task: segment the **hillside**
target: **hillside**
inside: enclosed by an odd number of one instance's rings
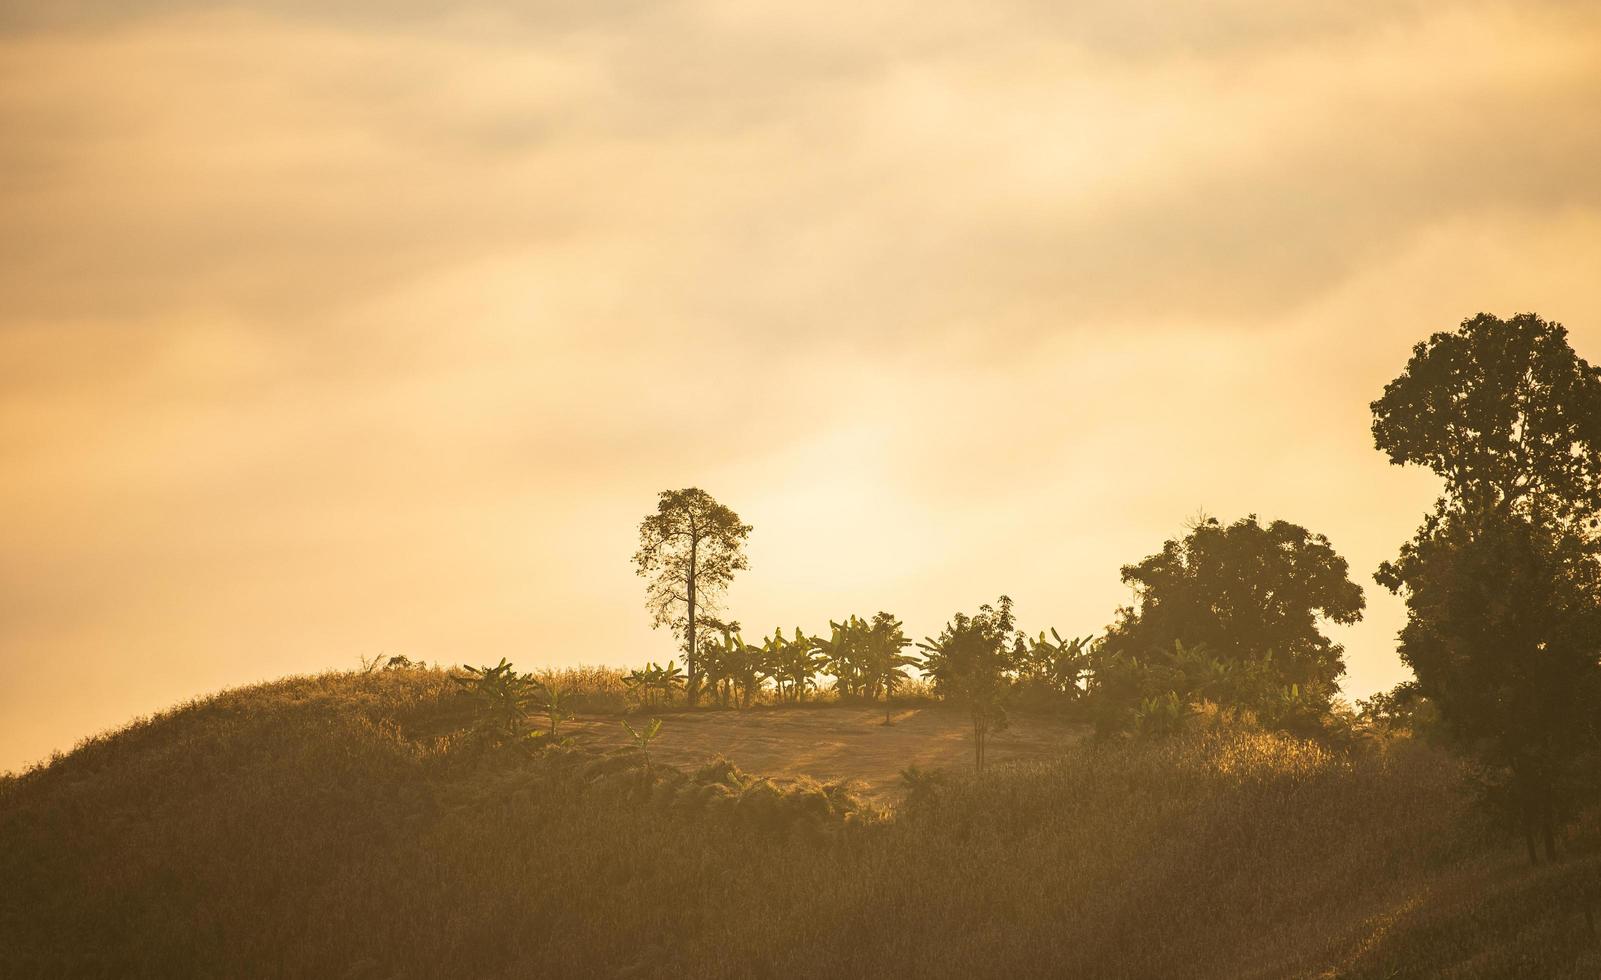
[[[956,775],[919,786],[895,811],[882,811],[848,785],[755,779],[726,764],[656,770],[648,789],[636,753],[597,744],[528,754],[485,748],[465,734],[463,710],[445,673],[408,670],[295,678],[222,693],[89,741],[49,764],[0,783],[0,976],[319,976],[342,977],[1063,975],[1243,977],[1596,976],[1601,958],[1583,910],[1597,901],[1598,855],[1582,834],[1565,864],[1537,870],[1475,819],[1451,761],[1407,741],[1346,756],[1282,736],[1218,728],[1160,742],[1085,743],[999,766],[980,780]],[[796,738],[790,765],[763,746],[775,770],[802,771],[816,734]],[[769,709],[817,721],[851,708]]]

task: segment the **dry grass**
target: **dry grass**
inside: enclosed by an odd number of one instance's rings
[[[817,706],[756,707],[749,710],[685,712],[669,715],[652,751],[662,762],[691,767],[714,755],[724,755],[746,769],[771,775],[860,780],[867,795],[883,802],[896,802],[905,792],[899,773],[908,766],[957,771],[973,767],[970,721],[963,711],[935,703],[899,702],[891,711],[892,725],[884,726],[884,708],[851,703],[823,702]],[[992,736],[988,755],[993,764],[1052,758],[1087,735],[1085,726],[1045,716],[1018,715],[1007,729]],[[564,730],[581,735],[588,744],[604,747],[627,745],[629,736],[615,720],[601,716],[565,726]]]
[[[1536,870],[1477,830],[1449,761],[1409,742],[1348,756],[1280,736],[1222,728],[1159,744],[1083,745],[1058,758],[1004,766],[982,779],[955,778],[918,793],[887,820],[844,785],[756,779],[722,763],[682,772],[659,769],[647,787],[635,753],[579,748],[535,755],[486,748],[458,731],[458,703],[442,671],[398,671],[300,678],[225,693],[89,742],[50,765],[0,782],[0,975],[9,976],[950,976],[1595,976],[1601,962],[1581,910],[1596,899],[1597,859],[1581,845],[1566,865]]]

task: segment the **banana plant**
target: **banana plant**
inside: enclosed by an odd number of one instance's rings
[[[462,665],[468,676],[453,676],[461,695],[473,699],[478,725],[498,738],[516,738],[521,735],[531,706],[536,704],[545,691],[544,685],[531,675],[518,673],[510,662],[503,658],[495,667]]]
[[[891,698],[907,678],[903,668],[920,665],[920,658],[906,653],[904,649],[912,643],[902,630],[903,624],[888,613],[879,612],[867,633],[863,659],[863,690],[869,698],[882,691],[885,709],[884,725],[891,725]]]
[[[685,687],[686,678],[683,670],[670,660],[667,666],[663,667],[655,662],[648,662],[644,668],[632,671],[623,678],[625,684],[631,689],[637,692],[643,704],[650,706],[656,705],[660,696],[670,701],[673,691]]]
[[[807,689],[816,687],[816,676],[822,668],[824,661],[813,639],[808,637],[796,626],[793,639],[785,646],[784,670],[797,704],[803,700]]]
[[[1043,631],[1026,645],[1025,666],[1026,672],[1052,689],[1076,699],[1085,692],[1082,683],[1090,675],[1093,646],[1093,635],[1064,639],[1053,627],[1048,635]]]
[[[675,690],[683,690],[686,686],[687,678],[683,669],[677,666],[675,661],[670,660],[667,666],[661,670],[656,679],[657,688],[661,693],[669,704]]]
[[[541,710],[548,720],[548,737],[555,741],[559,735],[559,726],[562,721],[573,720],[577,717],[570,707],[570,698],[564,696],[560,688],[552,685],[543,685]]]
[[[635,745],[640,751],[644,761],[644,769],[645,779],[647,783],[651,780],[651,763],[649,755],[649,746],[659,732],[662,724],[660,719],[652,718],[637,730],[625,720],[621,722],[632,738]]]
[[[1142,699],[1134,714],[1135,726],[1140,733],[1154,738],[1164,738],[1181,730],[1189,711],[1188,706],[1176,692],[1169,691],[1164,694]]]

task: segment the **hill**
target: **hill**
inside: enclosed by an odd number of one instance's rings
[[[90,740],[48,764],[0,782],[0,974],[7,976],[314,976],[343,977],[1064,975],[1233,977],[1596,976],[1601,954],[1586,921],[1601,875],[1591,826],[1558,866],[1534,869],[1476,818],[1451,759],[1407,741],[1341,754],[1295,738],[1219,725],[1160,742],[1086,743],[972,776],[924,777],[892,812],[845,783],[755,778],[725,761],[681,769],[656,764],[647,782],[638,751],[596,745],[526,751],[490,747],[470,735],[455,688],[441,671],[402,670],[296,678],[225,692]],[[830,708],[778,709],[827,717]],[[797,760],[816,743],[797,738]]]

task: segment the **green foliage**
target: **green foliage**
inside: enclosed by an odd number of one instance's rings
[[[843,696],[863,696],[867,689],[867,663],[869,643],[869,623],[852,614],[843,623],[830,620],[831,635],[826,638],[820,636],[813,639],[813,646],[821,659],[820,670],[835,677],[835,689]]]
[[[1417,681],[1402,681],[1387,691],[1382,691],[1357,702],[1357,722],[1379,736],[1414,736],[1429,739],[1440,738],[1442,730],[1438,708],[1427,698],[1421,694]]]
[[[1272,651],[1254,660],[1230,662],[1217,658],[1205,643],[1189,645],[1175,639],[1170,647],[1153,649],[1139,657],[1120,650],[1098,652],[1086,701],[1098,733],[1103,736],[1121,732],[1167,735],[1198,707],[1206,703],[1261,725],[1306,736],[1325,734],[1325,723],[1330,717],[1331,689],[1314,684],[1284,684]]]
[[[766,676],[774,681],[776,696],[779,701],[803,702],[807,691],[816,687],[816,677],[825,664],[825,659],[813,638],[807,636],[796,626],[792,638],[785,639],[781,629],[776,629],[773,635],[765,640],[762,646],[762,669]]]
[[[1161,552],[1122,569],[1123,581],[1138,591],[1138,603],[1120,610],[1102,645],[1109,655],[1140,656],[1142,651],[1170,648],[1176,641],[1201,647],[1227,671],[1243,669],[1263,676],[1251,678],[1275,689],[1298,684],[1303,691],[1332,694],[1336,680],[1343,671],[1342,648],[1321,633],[1319,619],[1348,625],[1359,620],[1365,603],[1360,588],[1349,579],[1347,562],[1336,554],[1326,539],[1289,522],[1275,521],[1264,528],[1254,515],[1226,526],[1211,517],[1196,524],[1185,538],[1166,542]]]
[[[920,659],[904,652],[911,642],[904,632],[902,623],[890,613],[879,611],[870,622],[853,615],[843,622],[830,622],[832,633],[828,639],[814,638],[813,645],[821,660],[821,669],[835,678],[835,689],[844,697],[856,696],[872,700],[881,696],[886,706],[885,725],[890,723],[889,700],[907,679],[905,668],[918,665]]]
[[[1053,628],[1028,641],[1018,665],[1018,679],[1025,689],[1039,689],[1073,702],[1079,700],[1085,692],[1085,684],[1092,672],[1094,641],[1090,635],[1065,639]]]
[[[971,721],[974,740],[975,769],[983,771],[987,737],[992,731],[1004,728],[1008,720],[1005,704],[1010,688],[1010,674],[1016,667],[1018,651],[1024,643],[1015,626],[1010,598],[1002,595],[995,605],[984,604],[974,616],[957,613],[937,638],[927,638],[917,645],[925,651],[924,670],[932,678],[936,693],[967,711]]]
[[[494,738],[504,740],[517,739],[523,737],[530,709],[541,704],[548,693],[542,684],[531,675],[518,673],[512,664],[503,658],[496,667],[475,667],[464,665],[465,676],[453,676],[461,694],[473,703],[475,722],[479,730]]]
[[[539,694],[537,698],[538,708],[545,716],[548,723],[547,735],[552,739],[559,739],[559,727],[561,722],[575,719],[575,713],[571,706],[571,698],[566,695],[560,687],[541,683]]]
[[[638,729],[634,728],[627,720],[620,722],[630,735],[639,751],[644,763],[644,770],[648,781],[651,770],[649,754],[649,746],[659,732],[662,724],[660,719],[652,718]]]
[[[1165,694],[1144,698],[1134,710],[1134,723],[1136,731],[1147,737],[1162,738],[1175,734],[1181,730],[1189,713],[1189,705],[1174,692],[1170,691]]]
[[[687,681],[685,672],[671,659],[665,667],[654,662],[648,662],[643,668],[634,670],[623,676],[623,682],[635,692],[644,706],[655,707],[671,703],[675,693],[685,689]]]

